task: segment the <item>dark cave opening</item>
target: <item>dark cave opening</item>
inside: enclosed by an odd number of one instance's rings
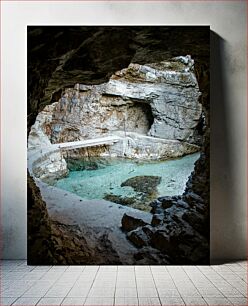
[[[146,127],[145,134],[147,135],[149,132],[154,121],[154,117],[152,111],[151,105],[147,103],[138,101],[140,102],[134,102],[133,106],[130,106],[130,109],[134,108],[134,107],[140,112],[140,119],[144,119],[142,120],[137,120],[135,124],[135,129],[139,130],[143,120],[144,121],[146,122]],[[143,118],[141,118],[142,115]],[[129,130],[132,131],[134,130]]]

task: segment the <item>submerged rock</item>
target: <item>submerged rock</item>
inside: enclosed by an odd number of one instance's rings
[[[136,209],[148,212],[150,212],[149,201],[150,203],[150,197],[146,197],[146,195],[144,195],[140,198],[137,194],[137,197],[130,197],[117,195],[110,193],[112,194],[105,194],[103,198],[105,200],[119,204],[124,206],[128,206]]]
[[[132,187],[136,192],[140,192],[151,195],[152,194],[156,193],[157,191],[156,187],[160,184],[161,180],[161,177],[157,176],[136,176],[131,178],[130,178],[121,184],[121,187],[126,186]]]
[[[108,201],[109,201],[126,206],[131,206],[132,208],[132,203],[133,205],[136,201],[137,200],[133,197],[125,197],[117,195],[111,194],[104,194],[106,195],[102,198],[104,199]]]
[[[105,165],[98,157],[97,159],[84,157],[85,158],[70,158],[66,159],[67,166],[70,171],[74,171],[91,170],[95,170],[100,169],[105,167]]]

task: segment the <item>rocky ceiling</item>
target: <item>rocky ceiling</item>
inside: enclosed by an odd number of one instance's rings
[[[82,26],[28,26],[28,34],[28,132],[30,127],[34,122],[38,112],[46,105],[58,99],[61,94],[61,89],[68,86],[74,85],[75,83],[98,84],[105,82],[116,71],[128,66],[130,62],[142,64],[164,60],[175,56],[190,54],[196,63],[196,67],[200,63],[208,64],[209,52],[209,27],[204,26],[200,27],[160,27],[152,26],[146,27],[114,26],[108,26],[100,27],[90,26],[86,27]]]

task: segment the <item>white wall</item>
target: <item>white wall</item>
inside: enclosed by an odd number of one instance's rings
[[[212,59],[211,82],[212,88],[211,109],[212,115],[211,158],[211,259],[217,260],[245,258],[247,249],[246,238],[247,229],[246,224],[246,150],[247,146],[246,131],[247,74],[246,57],[246,1],[168,1],[132,2],[67,1],[2,1],[2,26],[1,30],[2,44],[1,62],[2,66],[1,92],[2,96],[1,129],[1,225],[3,232],[3,258],[15,259],[26,258],[26,143],[26,29],[26,25],[50,25],[54,24],[67,25],[111,25],[115,24],[122,25],[210,25],[213,32],[217,33],[219,37],[212,35]]]

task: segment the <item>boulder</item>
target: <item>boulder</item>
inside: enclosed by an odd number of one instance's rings
[[[151,222],[152,226],[156,226],[161,224],[163,222],[164,218],[164,214],[162,213],[160,214],[154,214]]]
[[[147,223],[143,220],[132,216],[125,213],[123,216],[122,221],[122,229],[127,232],[137,229],[138,227],[147,225],[149,223]]]
[[[160,197],[157,199],[161,202],[161,206],[165,209],[169,208],[175,203],[172,198],[173,197],[166,196],[164,197]]]
[[[127,237],[136,247],[140,248],[144,246],[147,246],[149,242],[149,239],[141,227],[132,231],[127,234]]]
[[[137,264],[151,265],[152,264],[157,265],[158,263],[161,265],[167,265],[171,263],[172,261],[167,254],[163,254],[158,250],[149,246],[144,246],[134,255],[135,261],[136,259]]]
[[[152,237],[151,240],[151,245],[155,248],[165,253],[166,254],[170,254],[174,252],[175,251],[171,243],[170,238],[170,237],[166,232],[162,231],[156,231]]]

